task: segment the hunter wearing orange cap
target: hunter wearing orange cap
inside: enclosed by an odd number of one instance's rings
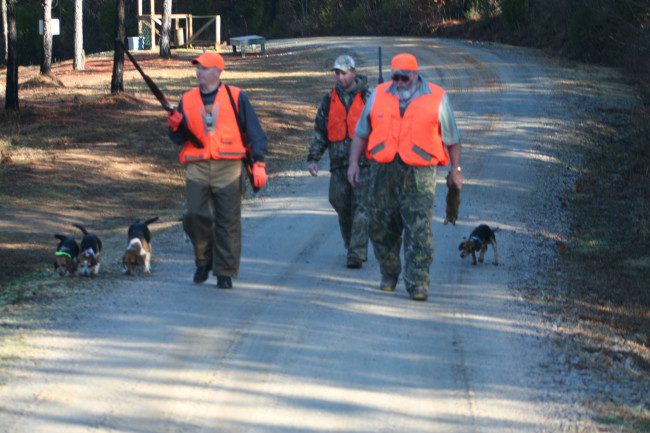
[[[429,270],[433,255],[432,215],[437,166],[452,164],[447,181],[461,189],[463,180],[460,166],[461,150],[460,137],[451,105],[444,89],[421,78],[416,57],[407,53],[400,53],[391,60],[392,81],[379,85],[369,98],[357,124],[349,159],[348,180],[355,186],[359,178],[359,157],[364,152],[368,159],[377,163],[372,186],[373,200],[369,232],[382,276],[379,290],[394,292],[401,272],[400,249],[404,238],[404,270],[403,277],[408,295],[414,300],[425,301],[430,281]]]
[[[232,278],[239,273],[241,250],[241,200],[245,183],[242,179],[244,175],[243,160],[248,154],[253,163],[252,170],[254,187],[263,188],[267,178],[264,159],[267,148],[267,140],[253,108],[242,89],[221,82],[220,77],[225,67],[224,58],[216,52],[207,51],[191,61],[196,67],[197,87],[183,94],[177,109],[169,115],[168,122],[171,139],[177,144],[183,146],[179,154],[179,162],[186,166],[187,213],[183,216],[183,226],[194,247],[196,268],[193,279],[198,284],[206,281],[211,270],[217,277],[217,288],[232,288]],[[182,122],[186,122],[188,128],[201,143],[198,147],[179,128]],[[241,133],[240,126],[247,134]]]

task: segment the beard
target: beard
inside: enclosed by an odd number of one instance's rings
[[[397,96],[398,98],[401,102],[405,102],[411,99],[417,88],[417,84],[418,84],[416,80],[414,80],[409,87],[402,89],[396,89]]]

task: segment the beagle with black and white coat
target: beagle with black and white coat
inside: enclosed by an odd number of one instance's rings
[[[78,256],[79,268],[79,274],[83,276],[95,276],[98,274],[100,266],[100,255],[102,248],[102,243],[100,239],[96,234],[88,232],[85,227],[75,223],[74,226],[80,229],[84,235],[80,244],[80,251]]]
[[[128,242],[126,250],[123,256],[123,266],[127,274],[134,275],[139,269],[145,274],[151,273],[151,257],[152,253],[151,244],[151,234],[148,225],[158,220],[157,216],[142,222],[138,219],[128,228]]]

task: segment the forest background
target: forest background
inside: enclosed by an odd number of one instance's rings
[[[173,0],[172,13],[191,13],[197,15],[222,15],[222,40],[228,40],[231,35],[257,34],[272,38],[330,35],[357,35],[444,36],[489,40],[546,49],[568,58],[620,67],[630,72],[647,90],[650,67],[650,0],[270,0],[224,1],[220,0]],[[86,54],[112,50],[115,36],[115,20],[116,0],[84,0],[84,46]],[[16,0],[19,63],[23,65],[38,64],[43,55],[42,40],[38,35],[37,19],[42,15],[41,0]],[[73,56],[74,4],[73,0],[54,0],[52,15],[61,21],[61,34],[54,39],[54,61],[69,59]],[[127,36],[137,36],[137,0],[125,0]],[[157,14],[161,12],[163,0],[156,0],[155,5]],[[2,43],[0,63],[6,58]],[[149,1],[143,6],[148,9]]]

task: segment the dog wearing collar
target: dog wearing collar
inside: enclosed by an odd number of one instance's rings
[[[60,241],[54,254],[55,255],[54,266],[56,272],[62,277],[66,275],[72,275],[76,272],[78,264],[79,247],[74,237],[57,234],[53,236]]]
[[[88,232],[82,225],[74,224],[74,226],[81,230],[83,234],[83,237],[80,244],[80,252],[78,256],[79,268],[79,274],[83,276],[95,276],[98,274],[100,266],[100,255],[102,248],[102,243],[100,239],[96,234]]]
[[[148,225],[158,220],[157,216],[142,222],[138,219],[128,228],[128,242],[126,250],[123,256],[123,264],[126,274],[133,275],[139,270],[146,274],[151,274],[150,266],[152,250],[151,249],[151,234]]]
[[[498,260],[497,245],[495,233],[499,229],[497,228],[493,230],[487,225],[481,224],[472,231],[469,238],[460,243],[458,248],[461,252],[460,257],[463,258],[471,254],[472,258],[472,264],[477,265],[476,251],[480,252],[478,261],[482,263],[484,262],[484,257],[489,245],[492,246],[494,253],[493,265],[499,265]]]

